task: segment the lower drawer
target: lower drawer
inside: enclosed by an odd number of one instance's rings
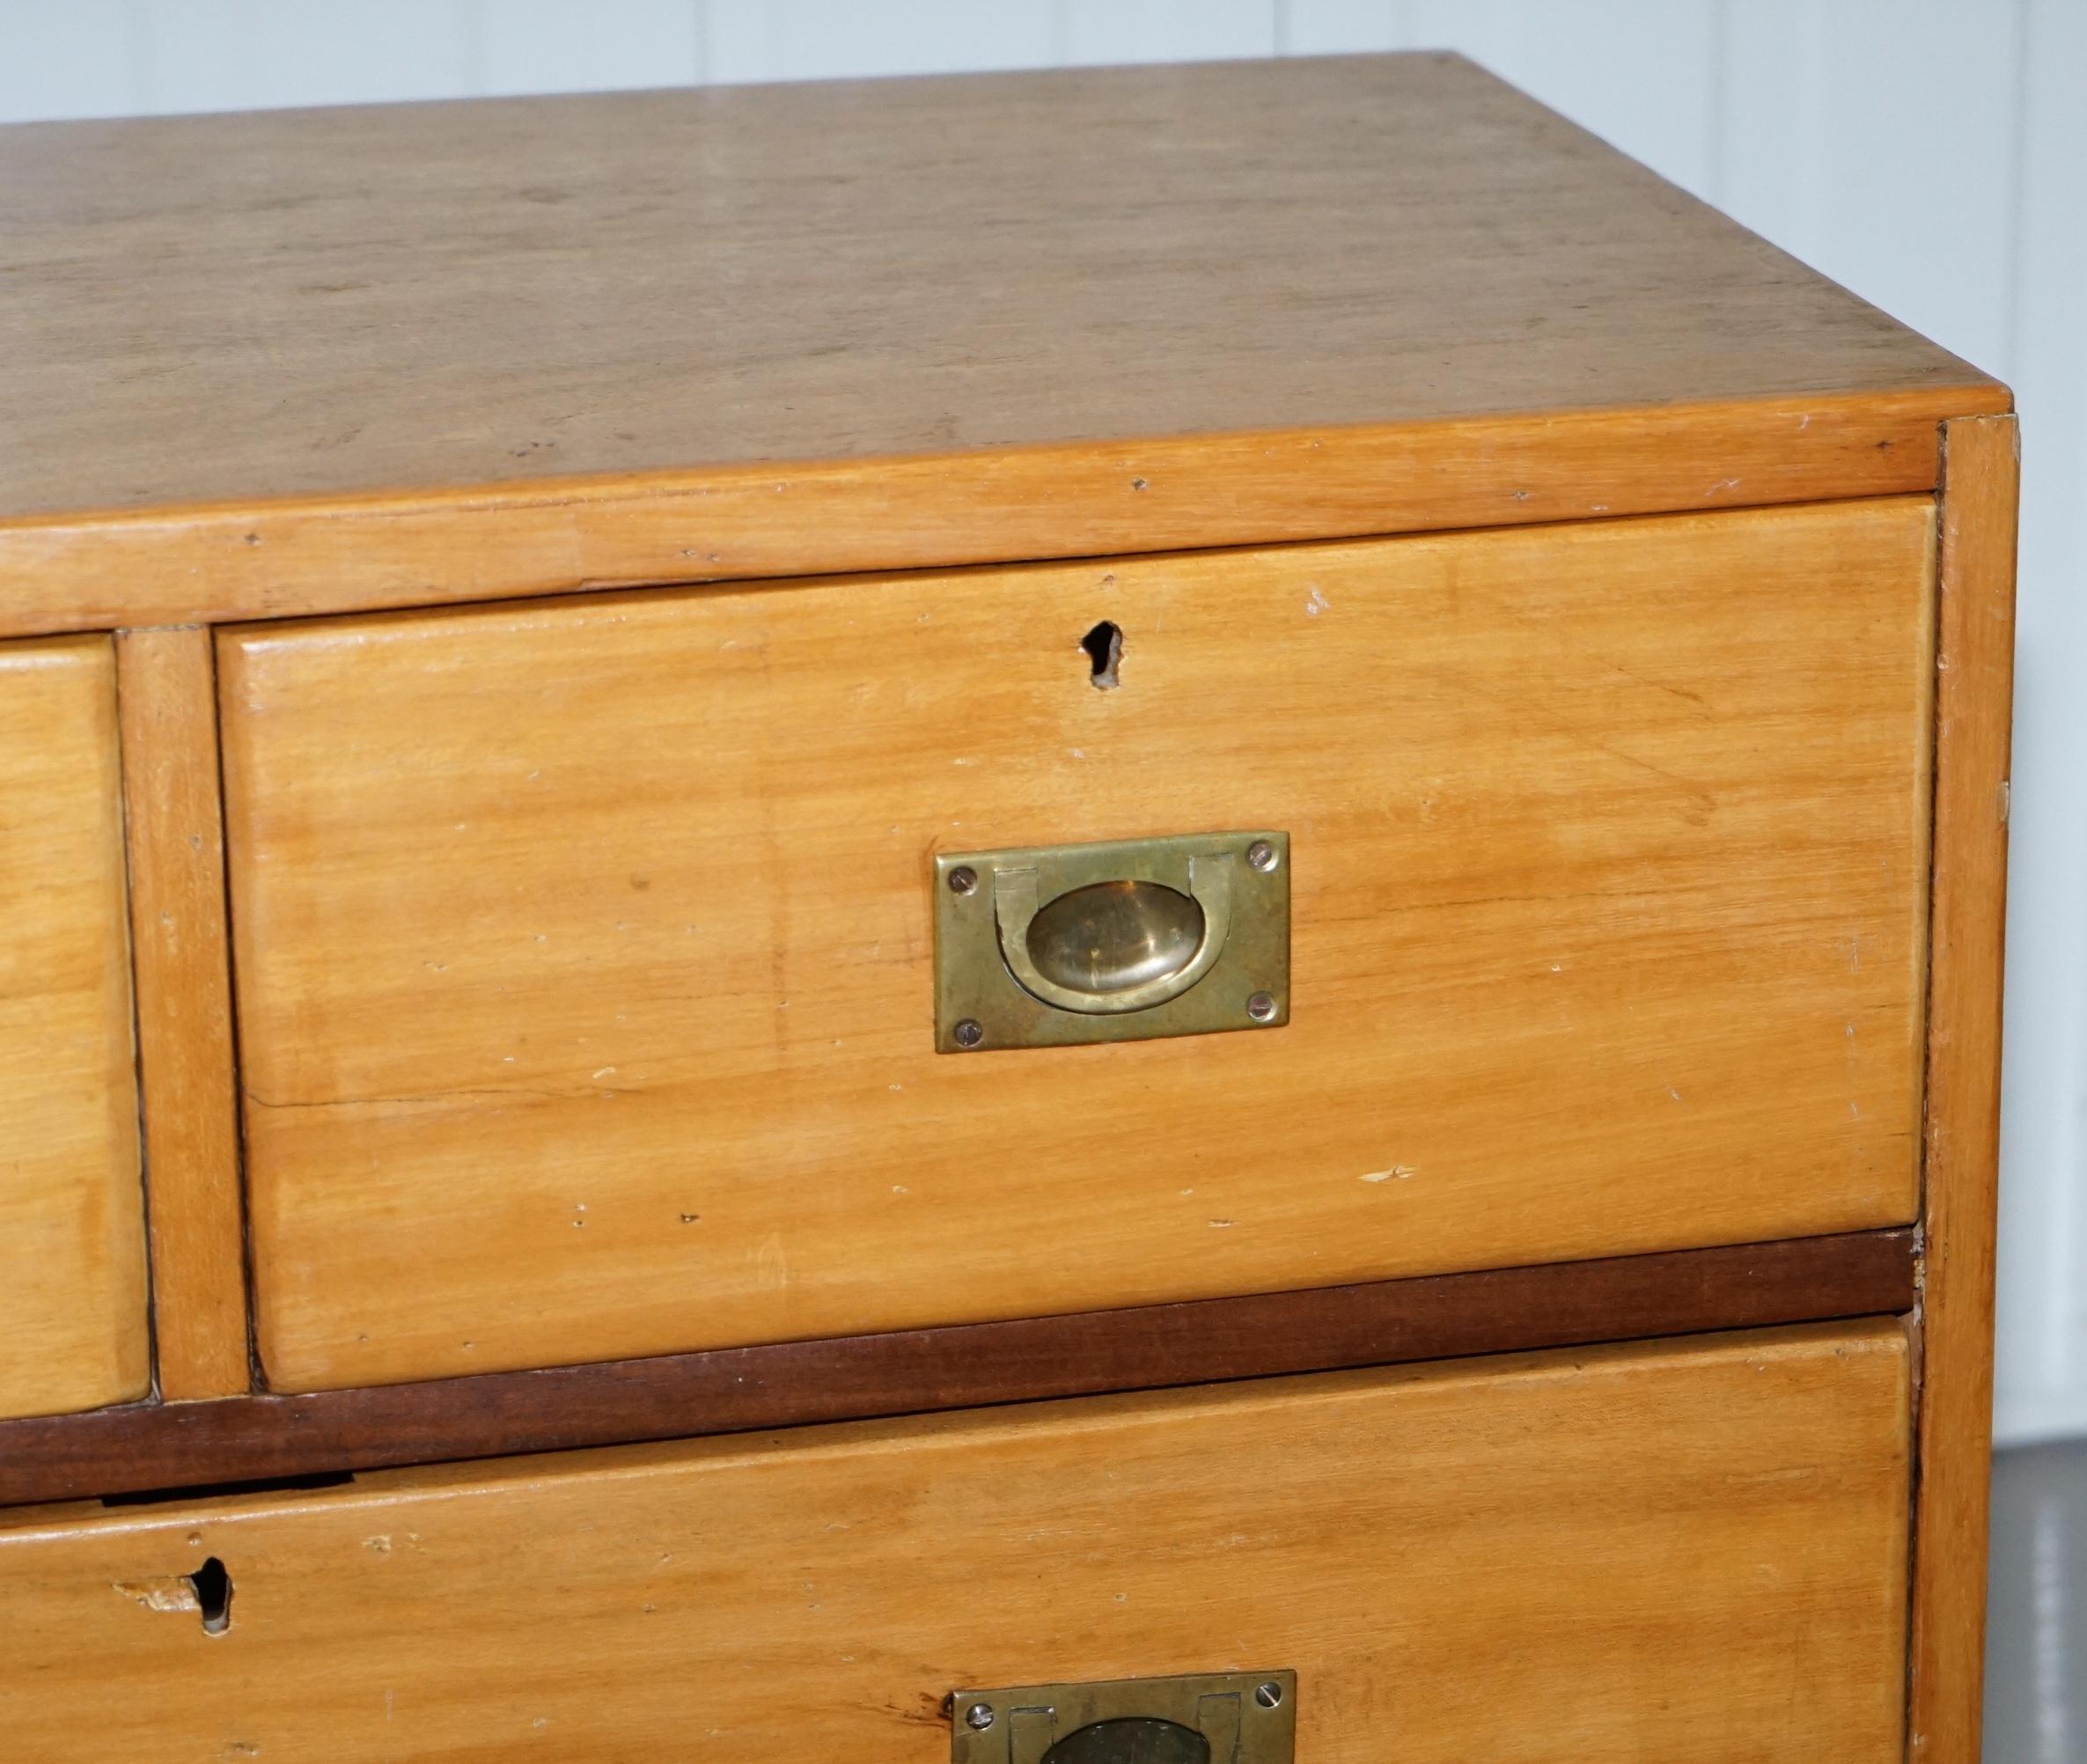
[[[1224,1671],[1296,1672],[1296,1758],[1316,1763],[1489,1760],[1881,1764],[1901,1754],[1909,1396],[1905,1338],[1882,1322],[1483,1361],[372,1476],[345,1488],[165,1507],[25,1513],[0,1535],[0,1721],[18,1756],[63,1760],[796,1759],[924,1764],[950,1756],[944,1700],[953,1689]]]

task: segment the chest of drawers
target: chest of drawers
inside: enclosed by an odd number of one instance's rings
[[[40,1758],[844,1756],[877,1760],[1966,1760],[1977,1746],[2015,464],[2008,393],[1457,59],[1423,55],[21,128],[0,132],[0,198],[16,261],[0,292],[0,1709]]]

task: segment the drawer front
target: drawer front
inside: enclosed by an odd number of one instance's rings
[[[113,646],[97,637],[0,645],[0,1417],[84,1409],[143,1395],[151,1375]]]
[[[44,1760],[242,1757],[370,1760],[714,1757],[938,1764],[951,1751],[941,1702],[954,1689],[1215,1672],[1296,1671],[1297,1757],[1319,1764],[1493,1760],[1602,1764],[1881,1764],[1901,1755],[1909,1378],[1902,1334],[1883,1323],[1404,1370],[385,1475],[334,1492],[37,1521],[0,1533],[0,1631],[10,1638],[0,1708],[19,1754]]]
[[[230,632],[220,657],[260,1346],[276,1386],[326,1386],[1884,1225],[1914,1216],[1923,947],[1933,512],[1924,498],[1716,516],[727,591],[666,592]],[[1259,827],[1290,836],[1290,1020],[1237,1034],[969,1055],[934,1051],[933,853]],[[1082,639],[1105,620],[1121,631],[1118,686],[1098,690]]]

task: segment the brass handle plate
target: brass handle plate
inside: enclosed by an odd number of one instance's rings
[[[952,1728],[952,1764],[1293,1764],[1295,1745],[1297,1681],[1294,1671],[1281,1671],[1096,1682],[1047,1684],[955,1692],[947,1704]]]
[[[1289,1013],[1289,837],[1276,831],[1252,831],[951,854],[935,858],[937,1044],[945,1053],[1053,1046],[1280,1026]]]

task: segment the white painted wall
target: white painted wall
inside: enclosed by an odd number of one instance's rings
[[[2008,1440],[2087,1430],[2087,97],[2086,0],[0,0],[0,121],[1075,62],[1260,55],[1401,47],[1460,48],[2018,389],[2025,445],[2000,1320],[1999,1430]]]

